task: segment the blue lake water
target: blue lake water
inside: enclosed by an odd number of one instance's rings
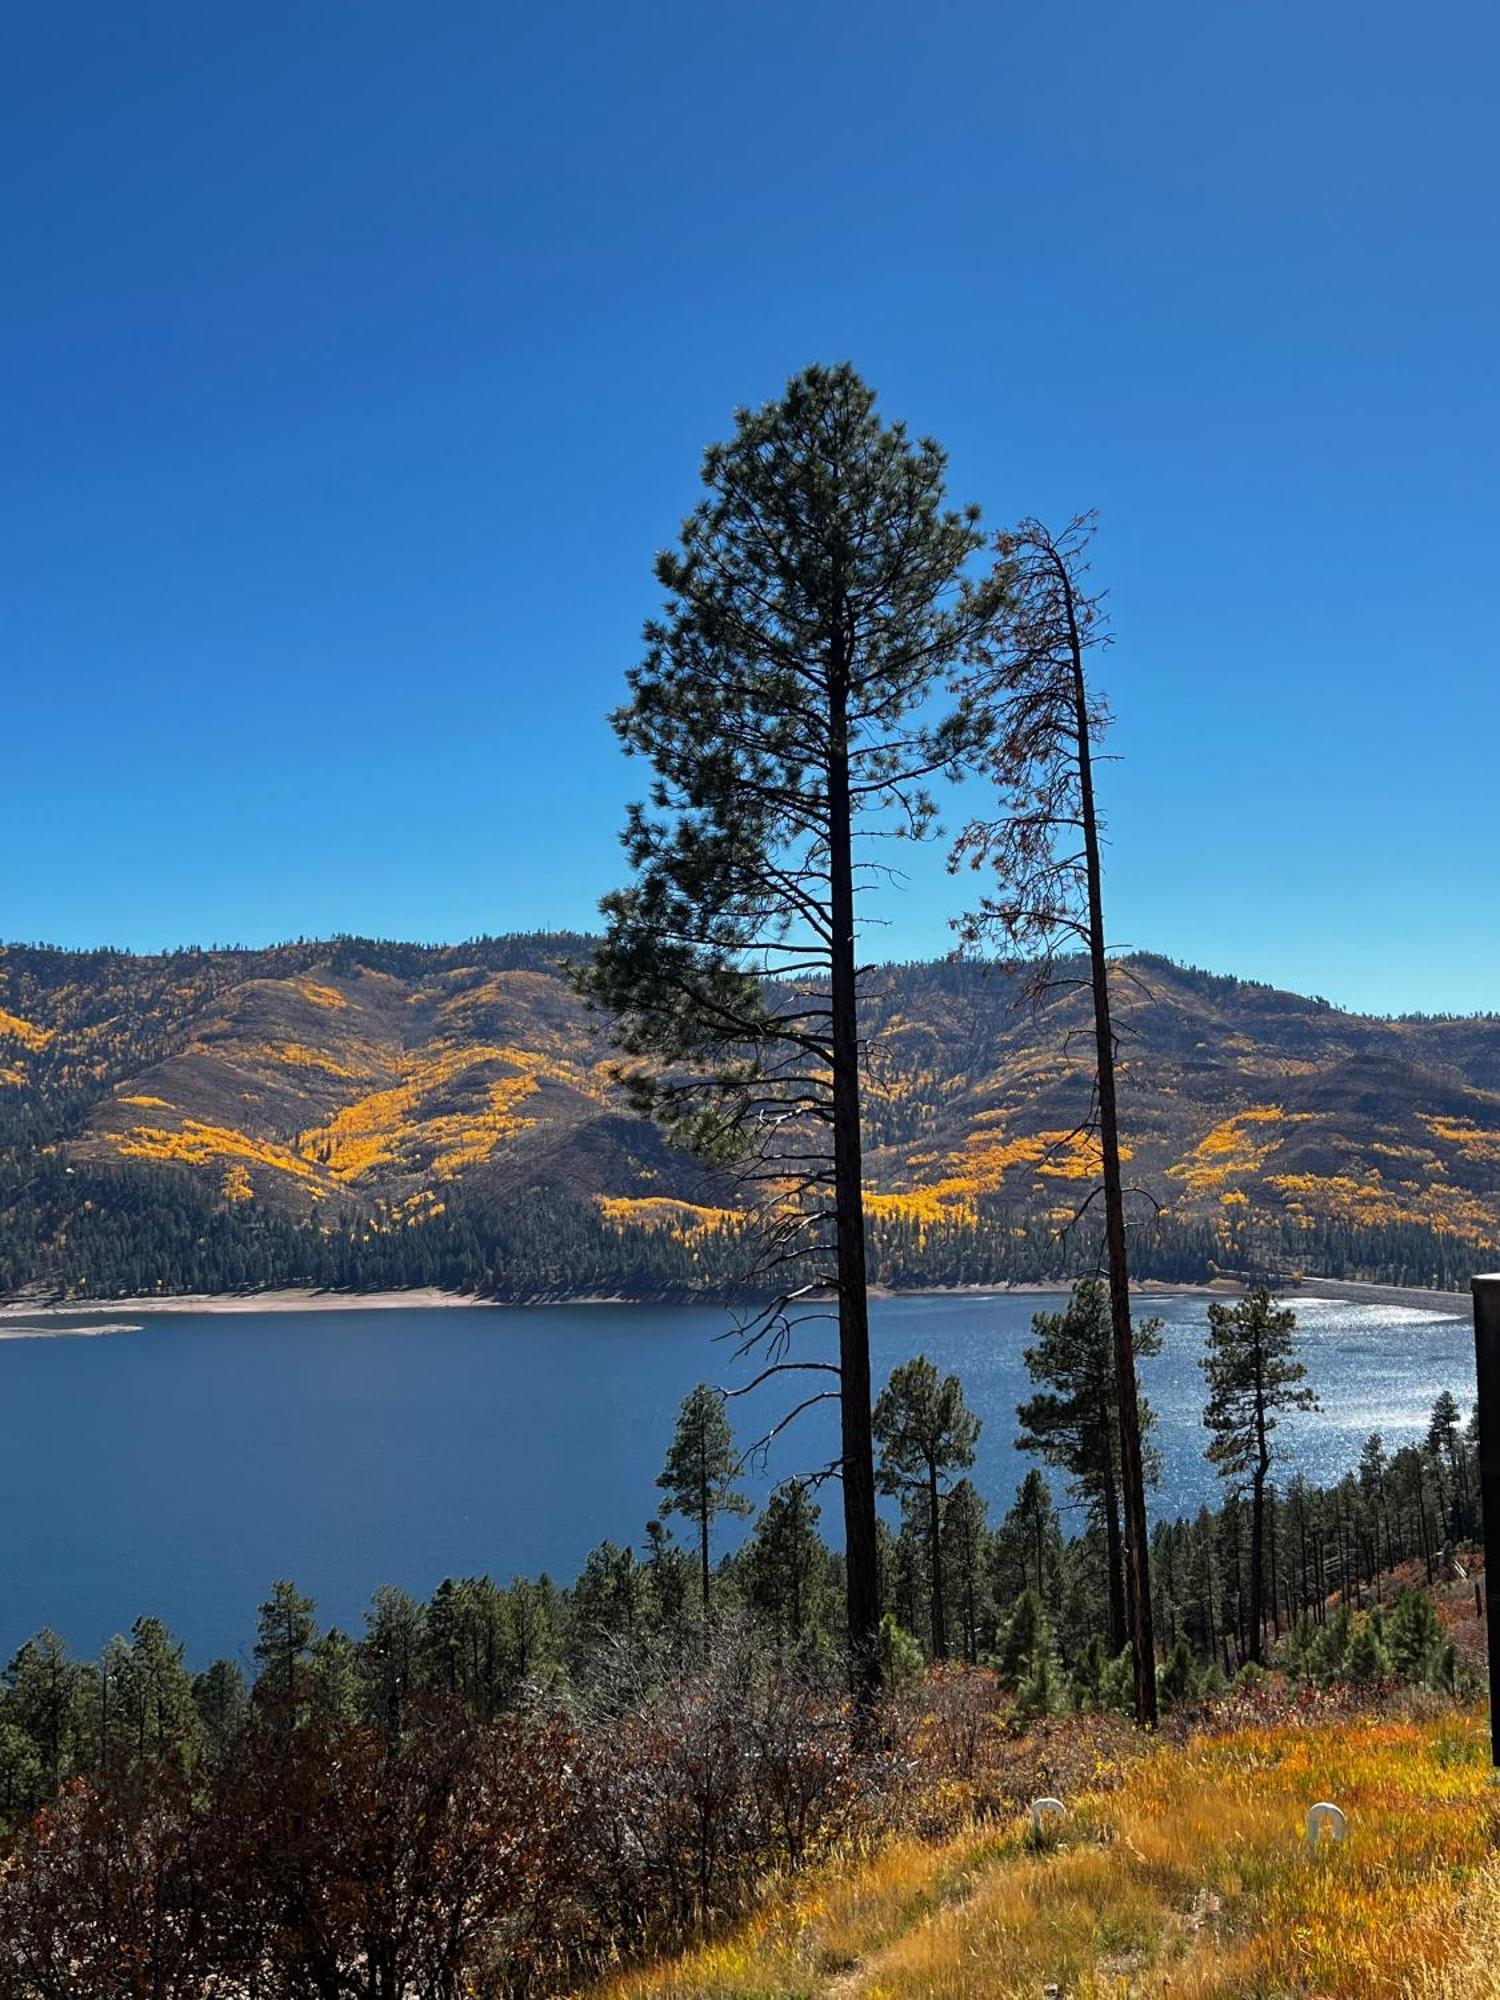
[[[358,1628],[373,1587],[387,1581],[426,1596],[446,1574],[548,1572],[566,1581],[598,1540],[636,1541],[658,1498],[654,1485],[680,1399],[695,1382],[746,1380],[721,1340],[728,1317],[712,1307],[561,1306],[130,1315],[138,1330],[102,1337],[0,1340],[0,1658],[44,1624],[88,1654],[144,1611],[164,1617],[198,1665],[217,1653],[247,1654],[256,1606],[275,1577],[290,1577],[317,1599],[323,1620]],[[1302,1355],[1324,1411],[1287,1422],[1288,1455],[1319,1480],[1349,1468],[1371,1429],[1395,1444],[1419,1433],[1441,1388],[1472,1405],[1474,1349],[1462,1299],[1447,1318],[1387,1307],[1307,1299],[1297,1304]],[[916,1351],[958,1374],[984,1424],[974,1476],[998,1518],[1031,1462],[1013,1448],[1015,1406],[1031,1389],[1021,1358],[1033,1314],[1060,1299],[1001,1295],[884,1299],[872,1307],[875,1382]],[[1165,1472],[1156,1512],[1191,1512],[1218,1489],[1201,1451],[1203,1299],[1171,1295],[1148,1306],[1165,1321],[1163,1355],[1142,1365],[1143,1389],[1157,1409]],[[768,1469],[746,1480],[753,1495],[832,1456],[836,1426],[827,1407],[812,1411],[773,1445]],[[817,1376],[787,1377],[730,1406],[743,1443],[759,1435]],[[839,1494],[824,1489],[824,1529],[835,1539]],[[121,1322],[120,1308],[46,1325]],[[810,1358],[827,1334],[813,1329],[799,1352]]]

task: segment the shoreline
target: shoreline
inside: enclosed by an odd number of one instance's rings
[[[693,1300],[632,1298],[624,1295],[543,1295],[528,1300],[500,1300],[428,1286],[363,1293],[304,1287],[247,1292],[66,1300],[26,1297],[0,1300],[0,1339],[35,1336],[7,1328],[6,1322],[140,1313],[221,1315],[300,1312],[458,1308],[503,1311],[550,1304],[581,1306],[694,1304]],[[1353,1304],[1381,1304],[1456,1318],[1469,1317],[1469,1294],[1308,1277],[1284,1283],[1277,1294],[1293,1302],[1299,1297],[1340,1300]],[[1066,1294],[1071,1280],[908,1289],[870,1286],[871,1299],[1044,1297]],[[1168,1296],[1231,1298],[1242,1296],[1246,1288],[1239,1280],[1222,1279],[1204,1282],[1135,1281],[1131,1296],[1143,1299]],[[104,1332],[99,1328],[59,1329],[55,1332]]]
[[[1286,1297],[1327,1298],[1358,1304],[1378,1304],[1400,1306],[1410,1310],[1443,1314],[1467,1320],[1472,1316],[1472,1297],[1469,1290],[1449,1291],[1407,1286],[1387,1286],[1358,1281],[1338,1281],[1308,1276],[1285,1287]]]
[[[13,1299],[0,1302],[0,1330],[6,1320],[102,1313],[183,1313],[222,1314],[377,1309],[493,1306],[500,1302],[431,1287],[363,1293],[308,1288],[275,1288],[266,1291],[204,1294],[148,1295],[99,1299]]]

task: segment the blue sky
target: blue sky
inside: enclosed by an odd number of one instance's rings
[[[1497,15],[1484,4],[1017,6],[742,0],[522,10],[495,4],[52,5],[12,11],[3,35],[0,670],[7,835],[0,936],[145,947],[357,931],[435,939],[586,921],[621,869],[615,834],[635,782],[605,723],[654,597],[649,561],[693,501],[700,447],[809,360],[853,359],[895,414],[949,446],[955,492],[993,522],[1100,508],[1099,570],[1113,601],[1110,905],[1116,940],[1377,1009],[1500,1007],[1500,729],[1492,587],[1497,536]],[[894,954],[945,949],[951,889],[930,859],[886,911]]]

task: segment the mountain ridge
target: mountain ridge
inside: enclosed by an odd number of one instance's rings
[[[630,1111],[613,1079],[606,1024],[586,1014],[559,968],[590,948],[582,934],[536,932],[434,946],[355,938],[145,955],[0,946],[0,1205],[33,1254],[0,1270],[8,1286],[47,1274],[85,1291],[94,1280],[66,1254],[68,1237],[99,1232],[98,1211],[187,1205],[211,1232],[437,1239],[440,1216],[482,1238],[491,1218],[550,1200],[628,1263],[649,1237],[674,1239],[712,1264],[736,1228],[734,1193]],[[1191,1233],[1199,1260],[1233,1268],[1273,1243],[1283,1260],[1343,1234],[1432,1240],[1405,1264],[1457,1259],[1500,1240],[1500,1016],[1363,1016],[1268,985],[1137,953],[1114,966],[1125,1127],[1144,1231]],[[1030,1245],[1057,1231],[1086,1194],[1097,1162],[1087,1132],[1086,995],[1067,985],[1027,1005],[1017,970],[947,958],[877,966],[865,978],[866,1136],[871,1224],[912,1276],[935,1243],[986,1242],[989,1265],[1002,1263],[1005,1239]]]

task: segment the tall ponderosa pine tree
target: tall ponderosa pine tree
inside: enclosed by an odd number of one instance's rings
[[[620,1046],[643,1062],[631,1079],[636,1098],[678,1138],[736,1171],[761,1194],[767,1269],[783,1273],[786,1297],[831,1285],[838,1295],[838,1364],[785,1360],[786,1309],[763,1319],[775,1367],[834,1368],[839,1404],[851,1672],[862,1695],[879,1684],[879,1620],[861,1136],[858,925],[861,833],[922,835],[933,827],[925,780],[951,766],[968,744],[963,714],[935,722],[930,696],[969,661],[1000,597],[994,577],[971,585],[966,570],[981,546],[975,515],[945,507],[945,454],[877,417],[873,392],[844,364],[794,377],[780,401],[738,415],[734,437],[704,456],[705,497],[656,567],[667,607],[646,629],[646,659],[628,677],[631,699],[613,718],[620,740],[655,769],[649,804],[632,808],[624,840],[635,880],[603,901],[607,935],[579,982],[588,999],[615,1015]]]
[[[1095,1092],[1086,1123],[1098,1138],[1117,1393],[1123,1509],[1137,1721],[1155,1723],[1157,1699],[1143,1460],[1131,1309],[1116,1078],[1116,1048],[1103,911],[1100,830],[1093,771],[1097,742],[1109,720],[1108,709],[1086,677],[1085,654],[1106,640],[1099,600],[1082,589],[1093,516],[1080,516],[1056,537],[1034,519],[997,539],[1009,599],[984,664],[957,682],[958,691],[990,726],[985,764],[1003,807],[999,819],[975,818],[960,832],[952,863],[994,872],[995,886],[964,922],[969,940],[998,935],[1028,955],[1041,953],[1040,988],[1051,956],[1063,950],[1085,953],[1093,1007]]]
[[[1215,1434],[1206,1453],[1234,1494],[1242,1493],[1248,1480],[1251,1496],[1249,1596],[1246,1637],[1248,1657],[1258,1663],[1263,1657],[1265,1524],[1267,1483],[1273,1459],[1272,1439],[1283,1411],[1317,1409],[1316,1392],[1304,1386],[1307,1371],[1295,1358],[1293,1339],[1296,1321],[1293,1310],[1278,1306],[1263,1286],[1234,1306],[1215,1301],[1208,1309],[1209,1334],[1201,1365],[1209,1393],[1203,1423]]]
[[[254,1688],[257,1700],[278,1728],[289,1734],[302,1719],[306,1690],[306,1679],[311,1650],[317,1636],[316,1607],[311,1599],[301,1594],[290,1581],[280,1580],[273,1584],[271,1596],[259,1608],[254,1656],[259,1670]]]
[[[1439,1507],[1448,1537],[1456,1542],[1464,1532],[1462,1505],[1464,1444],[1461,1409],[1450,1391],[1440,1393],[1433,1406],[1426,1439],[1426,1448],[1432,1462],[1437,1483]]]
[[[816,1529],[821,1511],[804,1482],[791,1480],[776,1489],[769,1498],[743,1558],[749,1602],[794,1644],[802,1644],[816,1628],[820,1587],[830,1560]]]
[[[941,1537],[943,1484],[949,1471],[972,1466],[981,1423],[967,1405],[957,1376],[940,1377],[931,1359],[920,1355],[895,1370],[874,1409],[874,1436],[879,1449],[878,1481],[884,1493],[909,1495],[924,1509],[929,1573],[932,1654],[938,1660],[947,1658],[948,1644]]]
[[[1023,1357],[1032,1379],[1046,1387],[1017,1408],[1020,1449],[1033,1451],[1068,1474],[1073,1489],[1104,1530],[1108,1578],[1111,1653],[1118,1654],[1128,1641],[1127,1598],[1120,1503],[1121,1477],[1117,1384],[1107,1286],[1093,1278],[1076,1284],[1064,1313],[1033,1316],[1036,1344],[1026,1349]],[[1137,1321],[1132,1329],[1135,1358],[1160,1352],[1160,1321]],[[1155,1418],[1144,1397],[1138,1404],[1144,1468],[1149,1481],[1155,1474],[1155,1455],[1148,1440]]]
[[[964,1478],[955,1482],[942,1507],[941,1552],[945,1585],[950,1585],[960,1631],[964,1659],[971,1665],[978,1663],[984,1557],[990,1540],[986,1503],[970,1479]]]
[[[713,1521],[721,1514],[748,1515],[751,1504],[734,1488],[740,1462],[720,1392],[702,1383],[684,1399],[663,1470],[656,1483],[667,1497],[662,1512],[677,1514],[691,1521],[698,1530],[702,1611],[707,1615],[710,1607],[711,1575],[710,1538]]]

